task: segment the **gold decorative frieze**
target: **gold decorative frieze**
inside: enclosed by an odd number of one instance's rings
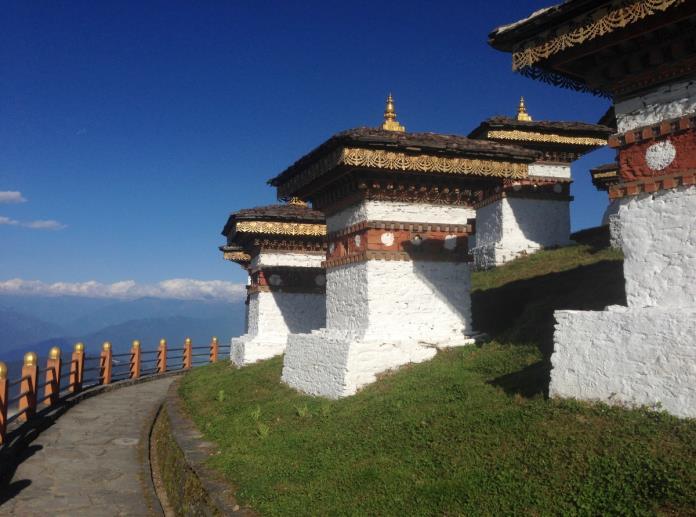
[[[250,233],[280,235],[305,236],[322,236],[326,235],[326,226],[322,224],[301,223],[262,221],[241,221],[236,223],[236,231],[242,233]]]
[[[670,8],[683,4],[687,0],[637,0],[628,5],[618,6],[609,10],[605,8],[599,9],[589,16],[587,21],[580,26],[569,27],[567,31],[558,35],[551,33],[549,39],[540,44],[518,50],[513,53],[513,70],[518,70],[532,65],[557,53],[626,27],[658,12],[663,12]]]
[[[527,141],[536,142],[590,146],[602,146],[607,144],[607,139],[603,138],[583,137],[566,136],[562,135],[516,130],[492,130],[487,133],[487,138],[517,141]]]
[[[241,252],[235,251],[237,252],[224,252],[223,256],[224,260],[228,260],[234,262],[243,263],[251,261],[251,256],[245,252]]]
[[[398,152],[357,148],[343,148],[342,162],[346,165],[370,168],[418,172],[427,172],[465,175],[522,178],[527,176],[527,165],[523,163],[477,159],[450,157],[442,157],[427,155],[410,155]]]

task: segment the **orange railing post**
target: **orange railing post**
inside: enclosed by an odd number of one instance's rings
[[[20,417],[20,419],[25,421],[33,417],[36,413],[37,395],[37,384],[39,371],[37,361],[37,355],[33,352],[27,352],[24,357],[24,362],[22,370],[22,379],[20,385],[19,411],[24,411]]]
[[[8,400],[9,386],[7,365],[3,362],[0,362],[0,445],[5,443],[7,420]]]
[[[111,343],[107,341],[102,344],[102,350],[100,360],[100,370],[101,384],[105,385],[111,383],[112,373],[112,350]]]
[[[192,339],[187,337],[185,340],[183,354],[183,361],[182,368],[186,369],[191,368],[192,364]]]
[[[140,377],[141,367],[141,354],[140,341],[135,339],[132,343],[130,365],[130,379],[136,379]]]
[[[212,363],[217,362],[218,358],[218,339],[217,337],[213,337],[210,346],[210,362]]]
[[[167,344],[166,339],[161,339],[159,345],[158,351],[157,368],[157,373],[165,373],[167,368]]]
[[[70,391],[74,393],[81,391],[83,382],[84,362],[84,345],[82,342],[75,344],[71,360],[70,377]]]
[[[59,347],[52,347],[49,352],[46,368],[44,395],[44,401],[48,406],[52,406],[58,402],[60,391],[60,383],[62,363],[61,356],[61,351]]]

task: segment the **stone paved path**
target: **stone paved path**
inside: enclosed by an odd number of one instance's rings
[[[141,444],[142,432],[150,422],[156,408],[161,404],[173,379],[172,377],[121,388],[84,400],[69,410],[30,444],[30,450],[36,451],[18,467],[11,484],[19,492],[0,507],[0,515],[35,516],[135,516],[154,515],[149,506],[143,476],[149,476],[145,444]]]

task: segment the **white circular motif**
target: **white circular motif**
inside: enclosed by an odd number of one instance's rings
[[[356,246],[359,247],[361,246],[361,236],[359,235],[355,235],[354,241]]]
[[[454,250],[457,246],[457,236],[455,235],[446,235],[444,241],[444,247],[445,249],[450,251]]]
[[[513,190],[518,191],[520,191],[522,189],[522,185],[518,183],[515,183],[513,186]]]
[[[676,156],[676,150],[673,144],[668,139],[654,144],[647,148],[645,155],[645,159],[649,168],[655,171],[659,171],[668,167],[674,160]]]
[[[334,243],[330,243],[329,246],[329,254],[333,254],[335,249],[335,245]]]
[[[386,246],[391,246],[394,242],[394,234],[390,232],[386,232],[381,235],[381,242]]]
[[[282,284],[282,280],[280,276],[277,274],[272,274],[269,278],[269,283],[273,286],[278,286]]]
[[[315,284],[318,286],[324,286],[326,283],[326,276],[322,274],[315,276]]]
[[[560,183],[556,183],[553,188],[554,192],[557,193],[561,193],[562,191],[562,186]]]
[[[412,244],[415,246],[419,246],[422,244],[423,240],[421,236],[419,235],[415,235],[411,240]]]

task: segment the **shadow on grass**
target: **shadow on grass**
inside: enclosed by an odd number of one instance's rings
[[[520,371],[491,380],[492,384],[502,387],[507,393],[528,396],[540,394],[547,396],[550,377],[550,357],[553,352],[554,310],[602,310],[609,305],[626,305],[622,262],[607,260],[557,273],[547,274],[532,278],[508,283],[500,287],[474,291],[472,295],[472,308],[474,328],[485,332],[500,343],[515,345],[537,344],[543,360]]]

